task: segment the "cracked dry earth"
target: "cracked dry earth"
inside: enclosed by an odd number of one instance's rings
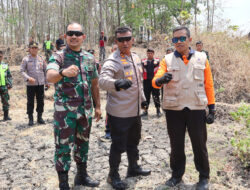
[[[15,86],[10,92],[11,100],[11,106],[10,115],[13,120],[6,122],[0,122],[0,190],[58,190],[58,184],[57,174],[54,168],[53,158],[54,152],[53,123],[53,99],[51,98],[53,93],[53,87],[46,92],[45,109],[44,118],[46,121],[46,125],[35,125],[31,127],[27,126],[26,103],[25,87],[21,83]],[[208,127],[208,147],[211,171],[211,184],[210,189],[216,189],[220,190],[227,189],[243,190],[250,189],[249,172],[240,168],[240,164],[235,158],[232,153],[232,148],[230,144],[230,138],[233,136],[232,127],[238,127],[229,117],[228,111],[233,109],[235,106],[219,103],[217,105],[218,114],[217,121]],[[143,120],[142,137],[139,148],[140,150],[140,163],[143,167],[152,169],[152,175],[144,177],[137,177],[125,179],[128,182],[130,190],[164,190],[168,189],[164,184],[170,176],[169,157],[170,149],[165,120],[163,116],[159,119],[155,117],[155,109],[151,103],[148,120]],[[103,119],[97,123],[93,123],[90,139],[90,145],[88,167],[88,171],[90,176],[100,181],[100,185],[96,190],[108,190],[112,189],[106,181],[108,173],[108,158],[110,143],[109,141],[105,141],[101,138],[104,134],[104,116]],[[186,154],[187,158],[186,171],[181,184],[173,189],[195,189],[195,184],[199,178],[194,166],[192,150],[188,135],[186,135]],[[76,170],[75,162],[72,162],[69,177],[70,186],[76,190],[93,189],[81,186],[77,187],[73,187],[73,181]],[[127,163],[126,154],[123,154],[120,169],[120,174],[123,180],[126,174]],[[105,114],[105,92],[101,92],[103,117]],[[0,116],[2,119],[2,112],[0,112]]]

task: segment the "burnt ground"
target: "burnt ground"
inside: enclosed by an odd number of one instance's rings
[[[53,128],[53,87],[46,92],[45,109],[44,118],[46,121],[46,125],[35,125],[31,127],[27,126],[28,119],[26,113],[26,90],[23,81],[19,72],[19,67],[11,67],[12,73],[14,79],[14,88],[10,91],[11,103],[10,115],[13,120],[6,122],[0,122],[0,190],[53,190],[58,189],[58,181],[53,162],[54,147]],[[207,126],[208,132],[208,148],[211,171],[211,185],[210,189],[219,189],[217,190],[230,189],[239,190],[250,189],[250,173],[242,168],[240,163],[234,155],[230,140],[234,133],[234,129],[241,126],[234,122],[230,116],[229,112],[236,109],[238,105],[227,104],[217,102],[217,117],[215,123]],[[140,150],[140,163],[143,167],[152,169],[152,175],[145,177],[137,177],[125,179],[129,185],[129,189],[148,190],[164,190],[168,189],[164,184],[171,174],[169,163],[169,158],[170,148],[165,119],[163,116],[159,119],[155,117],[155,109],[152,103],[149,110],[149,116],[148,120],[143,120],[142,137],[139,148]],[[106,181],[108,173],[108,158],[110,143],[109,141],[105,141],[101,138],[104,134],[105,96],[105,92],[102,92],[102,103],[103,119],[97,123],[93,123],[90,140],[90,147],[89,154],[88,169],[90,176],[102,182],[99,187],[94,189],[107,190],[112,189]],[[192,150],[190,141],[188,135],[186,135],[186,154],[187,158],[186,171],[181,184],[177,187],[171,189],[195,189],[195,184],[198,179],[198,174],[194,167]],[[84,187],[73,187],[73,181],[76,170],[75,164],[73,161],[69,176],[69,181],[72,188],[77,190],[92,189]],[[126,174],[127,164],[126,154],[123,154],[120,170],[121,177],[124,179]],[[2,119],[2,111],[0,111],[0,118]]]

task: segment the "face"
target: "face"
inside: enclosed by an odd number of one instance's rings
[[[1,62],[3,58],[3,54],[0,54],[0,62]]]
[[[175,32],[174,31],[173,38],[177,37],[178,38],[179,38],[183,36],[184,37],[186,37],[186,40],[182,42],[180,40],[180,38],[177,43],[174,44],[176,50],[181,54],[182,54],[189,50],[189,45],[192,40],[192,38],[189,38],[186,33],[186,31],[184,28],[183,30],[179,30]]]
[[[74,23],[76,24],[72,24],[68,26],[66,34],[64,36],[68,45],[72,50],[79,51],[83,42],[86,37],[82,32],[82,28],[81,25]],[[70,31],[75,34],[71,35],[73,34],[67,34]],[[77,35],[80,34],[82,35]],[[74,33],[75,32],[77,33]]]
[[[167,50],[166,54],[169,54],[173,52],[171,50]]]
[[[203,48],[203,44],[197,44],[196,46],[196,50],[200,52],[201,52]]]
[[[122,53],[128,55],[130,55],[130,50],[132,47],[134,40],[133,36],[132,38],[132,33],[129,31],[125,32],[127,33],[117,33],[117,36],[115,41],[118,47],[121,52]],[[131,37],[131,39],[127,41],[128,40],[124,40],[120,42],[119,43],[119,39],[125,38],[127,37]]]
[[[154,56],[154,53],[152,52],[147,52],[147,58],[150,60],[152,60]]]
[[[33,47],[29,48],[29,51],[32,56],[36,56],[38,53],[38,48],[36,47]]]
[[[65,37],[62,35],[61,34],[59,38],[62,39]]]
[[[47,40],[50,40],[50,36],[47,36]]]

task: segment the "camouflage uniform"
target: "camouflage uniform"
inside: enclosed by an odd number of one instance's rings
[[[63,68],[67,68],[71,65],[77,65],[80,69],[79,74],[75,77],[65,77],[55,84],[55,91],[54,98],[55,102],[54,107],[55,110],[54,115],[54,131],[56,148],[55,153],[55,163],[57,171],[69,171],[71,160],[70,153],[71,145],[74,145],[74,160],[78,163],[83,163],[87,161],[88,154],[89,140],[90,129],[92,121],[92,107],[91,80],[98,77],[98,75],[93,56],[86,51],[74,52],[67,47],[66,49],[57,52],[51,56],[46,70],[53,69],[58,71]]]
[[[12,88],[12,77],[10,71],[8,67],[8,64],[4,63],[5,62],[0,62],[0,93],[1,99],[3,110],[4,111],[8,111],[9,109],[9,99],[8,88]],[[5,76],[2,76],[2,72],[3,74]]]

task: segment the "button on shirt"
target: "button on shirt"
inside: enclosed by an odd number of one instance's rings
[[[21,72],[28,86],[32,86],[41,85],[47,84],[46,77],[46,67],[47,67],[46,63],[41,56],[37,55],[36,57],[33,57],[29,54],[23,58],[21,66]],[[31,77],[35,79],[35,84],[30,84],[28,81],[28,79]]]

